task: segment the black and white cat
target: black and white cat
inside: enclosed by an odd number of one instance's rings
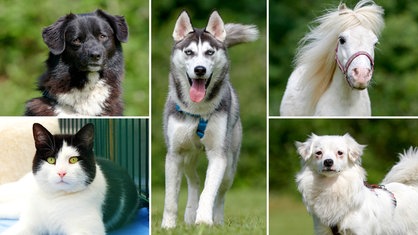
[[[26,234],[90,234],[104,234],[109,231],[122,226],[128,222],[136,212],[138,203],[138,194],[134,182],[124,170],[108,160],[94,158],[93,148],[94,134],[94,128],[93,124],[87,124],[74,135],[53,135],[41,125],[34,123],[33,128],[33,134],[35,142],[36,152],[33,162],[32,173],[28,174],[18,181],[0,186],[0,218],[19,218],[18,222],[3,234]]]

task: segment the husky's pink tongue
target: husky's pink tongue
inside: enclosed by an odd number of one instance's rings
[[[192,85],[189,92],[190,97],[192,101],[197,103],[202,101],[204,98],[206,91],[205,84],[205,80],[203,79],[195,79],[192,81]]]

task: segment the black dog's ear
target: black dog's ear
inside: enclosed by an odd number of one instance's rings
[[[42,34],[43,39],[52,54],[56,55],[60,54],[64,51],[65,47],[65,31],[68,23],[76,17],[76,15],[72,14],[68,14],[68,15],[61,17],[53,24],[43,29]]]
[[[115,15],[115,16],[109,14],[100,9],[97,9],[95,13],[99,16],[105,19],[110,25],[115,32],[116,38],[121,42],[127,42],[128,38],[128,27],[124,17]]]

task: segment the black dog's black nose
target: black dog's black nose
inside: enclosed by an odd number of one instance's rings
[[[90,51],[89,54],[89,58],[94,61],[99,61],[101,59],[101,55],[100,51],[96,50],[92,50],[94,51]]]
[[[333,160],[331,159],[326,159],[324,162],[324,166],[326,167],[330,167],[333,166]]]
[[[197,76],[201,76],[205,75],[206,71],[206,68],[203,66],[196,66],[194,69],[194,71]]]

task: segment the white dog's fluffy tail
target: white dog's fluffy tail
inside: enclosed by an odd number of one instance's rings
[[[401,183],[412,186],[418,186],[418,148],[411,147],[401,155],[400,153],[400,160],[390,171],[383,180],[382,184],[386,184],[394,182]]]
[[[226,46],[229,47],[236,45],[241,43],[250,42],[257,40],[259,35],[259,31],[255,25],[244,25],[240,24],[228,23],[229,24],[225,24],[226,37],[225,42]]]

